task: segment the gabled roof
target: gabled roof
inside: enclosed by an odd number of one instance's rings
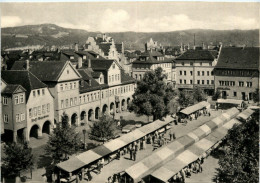
[[[26,91],[27,100],[31,90],[43,88],[47,87],[47,85],[46,85],[42,82],[34,75],[29,71],[23,70],[10,70],[8,71],[2,71],[1,74],[2,79],[9,85],[21,85],[27,92]]]
[[[9,84],[9,86],[8,84],[2,92],[4,94],[11,94],[16,93],[16,92],[19,88],[23,91],[25,92],[26,91],[21,85],[17,84]]]
[[[69,61],[40,61],[42,62],[36,61],[30,61],[29,64],[29,71],[35,75],[42,81],[58,81],[60,75],[65,68],[68,63],[69,65]],[[26,61],[18,61],[13,65],[12,70],[25,70]]]
[[[212,61],[214,60],[214,56],[212,55],[210,51],[206,50],[189,50],[185,52],[182,55],[175,59],[178,60],[207,60]]]
[[[103,51],[105,56],[109,56],[108,55],[110,48],[111,44],[109,43],[101,43],[103,44],[98,44],[99,48]]]
[[[226,48],[222,48],[220,54],[217,64],[215,67],[216,68],[221,68],[240,69],[259,69],[259,57],[260,59],[259,52],[260,47],[247,47],[243,48],[233,47],[228,47]]]
[[[134,83],[136,80],[122,71],[121,72],[121,83],[123,84]]]

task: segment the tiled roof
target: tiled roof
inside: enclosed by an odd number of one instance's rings
[[[92,72],[91,74],[93,78],[99,78],[101,74],[101,72]]]
[[[98,44],[103,42],[103,38],[101,37],[95,37],[94,39],[96,42]]]
[[[122,53],[122,44],[115,44],[115,46],[117,50],[118,53]]]
[[[260,59],[259,52],[259,48],[257,47],[249,47],[241,48],[233,47],[229,47],[227,48],[222,48],[220,54],[217,64],[215,67],[216,68],[221,68],[240,69],[259,69],[259,57]]]
[[[97,70],[105,70],[109,69],[114,61],[115,60],[101,59],[91,59],[91,67],[94,71]],[[88,65],[88,61],[87,61],[83,64],[86,68]]]
[[[17,84],[8,84],[2,92],[2,93],[7,94],[12,94],[16,91],[18,87],[22,87],[21,85]],[[27,91],[23,88],[22,88],[24,92],[25,91]]]
[[[34,75],[29,71],[13,70],[9,70],[11,71],[2,71],[1,74],[2,79],[8,84],[19,85],[23,86],[24,90],[25,88],[27,92],[26,91],[27,100],[31,90],[48,87],[42,82]]]
[[[134,83],[136,80],[128,75],[122,71],[121,72],[121,83],[124,84],[130,83]]]
[[[185,52],[182,55],[175,59],[178,60],[207,60],[212,61],[214,60],[214,56],[212,55],[210,51],[206,50],[189,50]]]
[[[42,62],[36,61],[30,61],[29,64],[29,71],[31,72],[35,75],[42,81],[57,81],[58,79],[58,77],[63,69],[67,63],[66,61],[40,61]],[[25,70],[26,61],[18,61],[13,65],[12,70]]]
[[[109,56],[108,55],[110,48],[111,44],[110,44],[104,43],[106,44],[98,44],[99,48],[103,51],[105,56]]]
[[[160,60],[160,61],[155,58],[158,57],[162,57],[164,56],[160,53],[155,51],[149,52],[151,51],[143,53],[142,54],[137,60],[133,61],[133,64],[150,64],[165,63],[171,63],[172,61],[172,59],[168,59],[164,57],[164,60]],[[147,61],[142,61],[139,59],[143,57],[144,57],[148,58],[147,57],[149,58],[145,60]]]

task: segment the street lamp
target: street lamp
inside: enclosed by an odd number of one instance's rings
[[[86,133],[86,129],[84,129],[82,130],[84,137],[84,149],[86,149],[86,138],[85,137]]]

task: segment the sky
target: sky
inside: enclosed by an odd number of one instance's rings
[[[89,31],[114,32],[134,31],[137,32],[163,32],[179,30],[194,29],[210,29],[221,30],[240,29],[244,30],[251,29],[259,29],[259,7],[260,3],[254,2],[247,3],[243,2],[78,2],[40,3],[26,3],[11,2],[7,3],[1,3],[1,27],[11,27],[16,26],[37,24],[50,23],[68,28],[83,29]]]

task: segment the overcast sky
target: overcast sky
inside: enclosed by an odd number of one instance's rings
[[[6,27],[33,24],[52,23],[63,27],[83,29],[90,31],[113,32],[125,31],[148,32],[160,32],[199,28],[202,29],[214,29],[218,30],[237,29],[259,29],[259,3],[252,3],[233,2],[229,3],[219,2],[148,2],[97,2],[67,3],[1,3],[1,26]]]

